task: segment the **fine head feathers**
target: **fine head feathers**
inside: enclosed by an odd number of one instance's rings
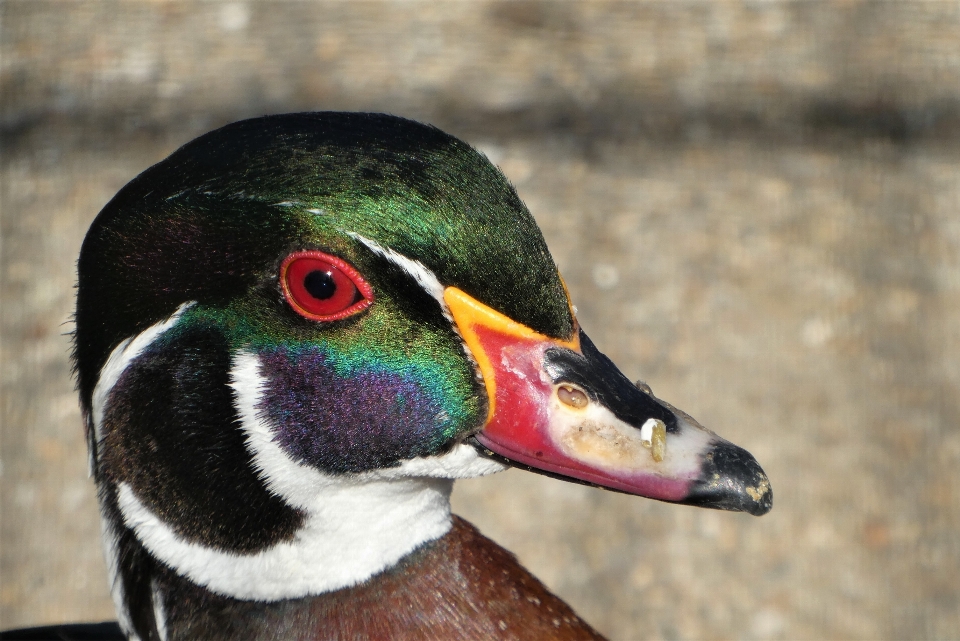
[[[443,288],[456,287],[545,334],[567,337],[575,327],[565,290],[537,226],[506,179],[478,151],[430,126],[379,114],[318,113],[267,117],[236,123],[196,139],[130,182],[100,213],[87,235],[80,255],[75,359],[100,497],[115,596],[126,630],[152,626],[136,619],[155,608],[154,568],[157,561],[197,584],[231,597],[273,600],[319,593],[359,582],[449,529],[449,479],[504,469],[461,441],[484,424],[488,400],[484,385],[442,298]]]
[[[232,124],[192,141],[127,185],[102,211],[88,233],[81,253],[77,351],[82,395],[89,397],[97,374],[112,346],[172,313],[183,301],[196,300],[202,305],[221,309],[256,292],[265,279],[275,278],[280,260],[293,249],[323,247],[340,252],[365,272],[376,273],[383,263],[349,233],[357,234],[426,266],[445,285],[455,285],[510,317],[545,334],[560,337],[572,332],[572,321],[561,282],[537,226],[505,178],[478,151],[433,127],[382,114],[320,113],[264,117]],[[284,331],[296,331],[294,319],[279,319],[273,324]]]
[[[202,334],[203,350],[226,358],[230,351],[248,347],[269,352],[268,365],[284,383],[295,386],[328,385],[332,380],[374,382],[385,395],[404,396],[410,385],[420,386],[398,417],[413,432],[415,442],[382,445],[390,451],[372,456],[371,467],[439,451],[483,422],[484,396],[443,309],[393,255],[420,266],[445,286],[456,286],[517,321],[553,336],[569,336],[573,322],[561,281],[536,224],[505,178],[476,150],[435,128],[383,114],[320,113],[265,117],[236,123],[198,138],[133,180],[102,210],[85,239],[79,262],[76,351],[81,397],[87,408],[100,371],[115,346],[169,316],[183,303],[196,301],[180,323],[196,342]],[[283,299],[277,273],[282,260],[294,251],[318,249],[338,256],[356,268],[376,292],[377,303],[367,314],[333,323],[316,323],[297,315]],[[284,365],[306,358],[327,371],[326,378],[304,382]],[[353,456],[337,457],[345,469],[357,471],[367,465]],[[304,408],[294,399],[273,409],[285,412]],[[441,417],[437,426],[422,425],[426,412]],[[382,403],[366,411],[381,415],[387,410]],[[321,445],[301,442],[294,445],[303,451]],[[355,395],[327,402],[357,401]]]

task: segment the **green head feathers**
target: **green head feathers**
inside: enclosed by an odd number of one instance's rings
[[[360,379],[394,397],[398,408],[390,420],[430,420],[432,426],[413,444],[377,459],[382,465],[399,458],[434,453],[482,423],[486,397],[457,334],[434,297],[383,252],[391,252],[421,264],[443,286],[455,286],[516,321],[548,336],[567,337],[574,331],[567,296],[539,229],[507,180],[476,149],[432,127],[381,114],[311,113],[258,118],[229,125],[192,141],[127,185],[101,212],[85,239],[79,263],[76,352],[82,398],[87,408],[100,371],[115,345],[164,319],[185,302],[196,301],[180,318],[179,332],[199,328],[214,335],[228,351],[249,350],[264,354],[288,387],[311,394],[318,381],[298,380],[282,363],[312,362],[330,373],[324,384],[344,386]],[[331,322],[316,322],[297,315],[283,297],[277,276],[283,258],[300,250],[317,250],[338,257],[354,267],[375,291],[375,303],[358,315]],[[363,464],[347,462],[343,469],[359,469]]]

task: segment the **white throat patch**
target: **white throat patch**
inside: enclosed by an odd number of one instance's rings
[[[505,470],[503,465],[480,457],[473,447],[461,444],[443,456],[408,460],[398,467],[344,476],[331,476],[291,458],[274,440],[273,429],[257,410],[264,387],[258,356],[247,351],[234,354],[230,380],[248,450],[261,477],[271,491],[306,514],[305,522],[292,539],[251,554],[231,553],[187,541],[138,499],[131,485],[119,484],[117,496],[123,520],[152,555],[195,583],[220,594],[241,599],[271,601],[296,598],[352,586],[388,568],[422,544],[445,535],[451,526],[449,497],[454,479],[479,476]]]

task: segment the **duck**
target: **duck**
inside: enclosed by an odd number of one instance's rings
[[[588,338],[540,230],[510,182],[480,151],[433,126],[386,114],[319,112],[258,117],[224,126],[188,143],[132,180],[99,212],[79,253],[74,359],[119,637],[138,641],[329,639],[602,639],[601,635],[503,549],[450,510],[453,482],[517,467],[560,479],[668,502],[761,515],[773,506],[769,480],[753,456],[653,394],[647,383],[630,381]]]

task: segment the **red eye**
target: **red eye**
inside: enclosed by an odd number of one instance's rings
[[[285,297],[296,312],[309,319],[321,321],[332,321],[342,319],[367,308],[373,301],[373,290],[355,269],[339,258],[317,251],[304,251],[291,254],[282,262],[280,270],[280,280]]]

